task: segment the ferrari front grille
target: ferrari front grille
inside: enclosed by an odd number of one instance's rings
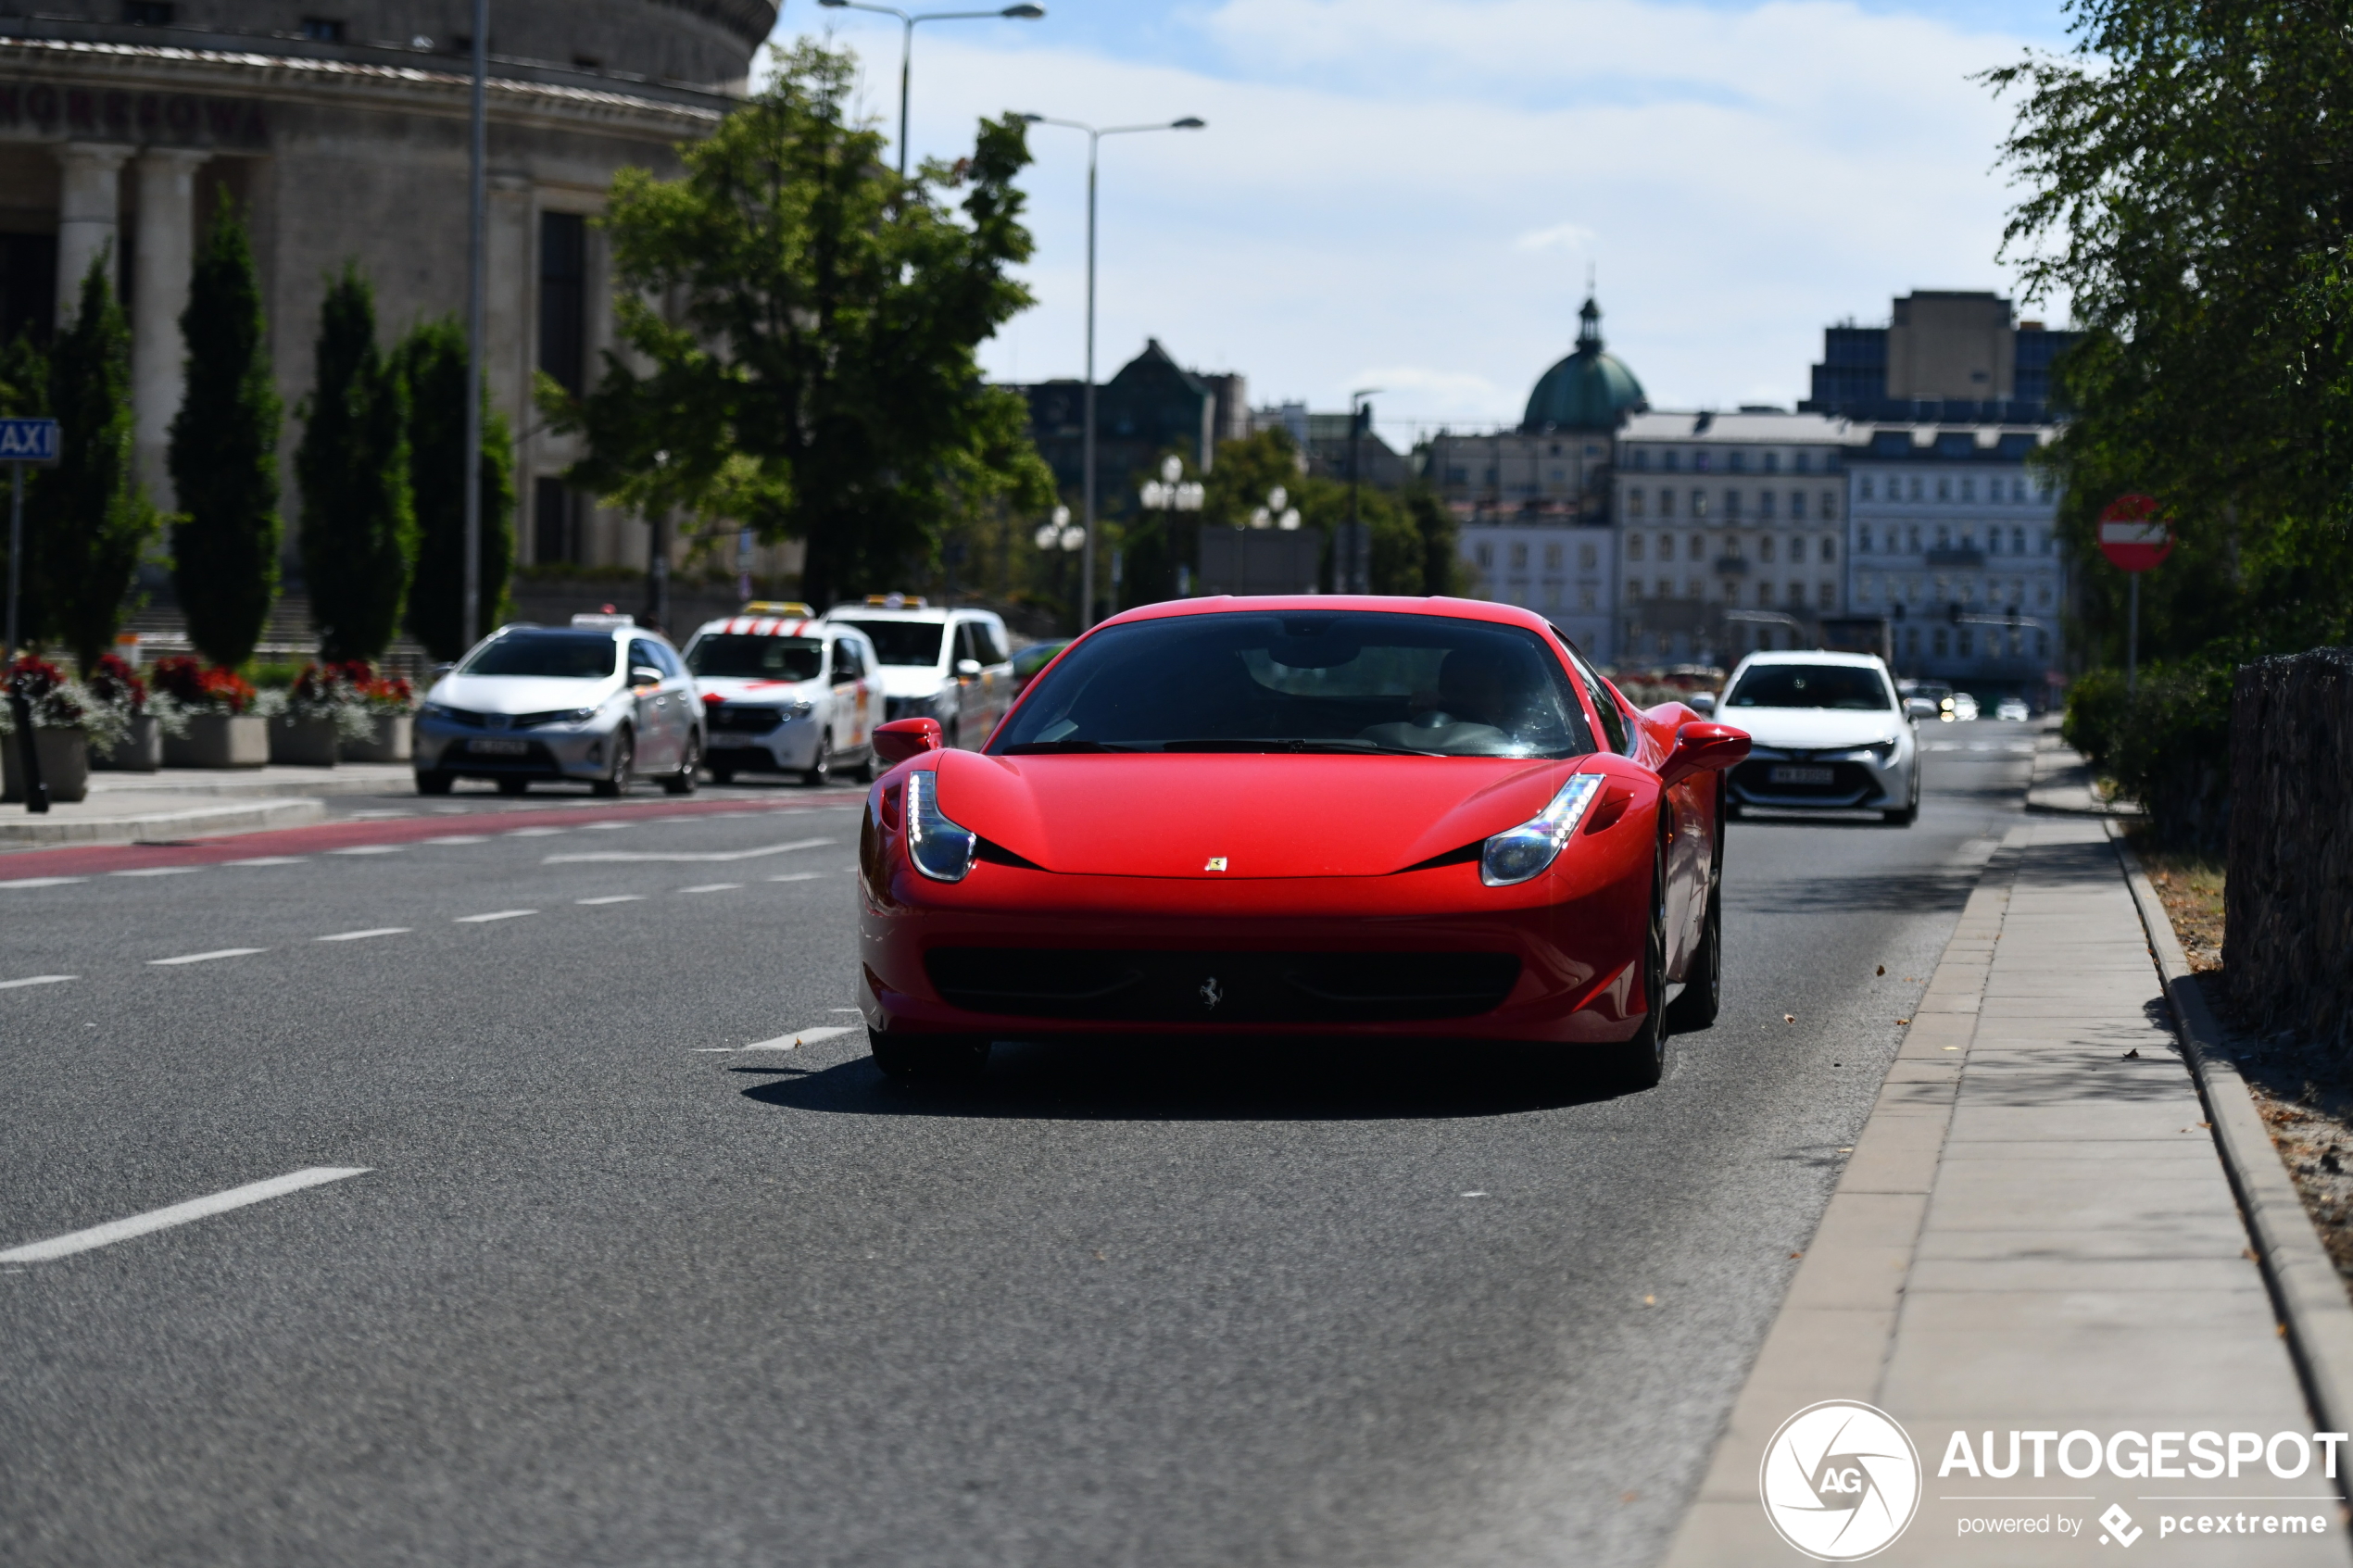
[[[939,947],[926,956],[929,977],[944,1001],[967,1010],[1005,1016],[1133,1022],[1260,1023],[1440,1019],[1474,1016],[1501,1006],[1519,976],[1520,960],[1514,954],[1472,952],[1308,953]]]

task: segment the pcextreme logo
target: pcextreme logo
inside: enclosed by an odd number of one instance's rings
[[[1845,1562],[1869,1558],[1898,1539],[1914,1518],[1921,1493],[1921,1463],[1907,1433],[1889,1416],[1870,1405],[1826,1400],[1799,1411],[1772,1436],[1760,1466],[1760,1496],[1769,1521],[1790,1547],[1819,1562]]]

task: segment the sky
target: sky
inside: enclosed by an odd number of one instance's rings
[[[1400,447],[1429,430],[1516,424],[1536,378],[1572,347],[1590,270],[1609,349],[1633,370],[1657,408],[1789,405],[1805,396],[1826,324],[1884,321],[1891,298],[1917,288],[2014,289],[2016,269],[1996,259],[2012,192],[1995,159],[2012,113],[1973,74],[2069,42],[2060,0],[1048,0],[1044,20],[943,20],[915,29],[911,145],[918,157],[968,152],[977,117],[1019,110],[1110,126],[1201,116],[1207,129],[1105,137],[1101,166],[1097,374],[1105,380],[1155,336],[1184,366],[1246,375],[1253,406],[1297,399],[1327,411],[1370,387],[1382,435]],[[1086,135],[1038,126],[1024,182],[1038,252],[1021,274],[1038,301],[982,351],[993,380],[1079,376],[1084,361]],[[895,128],[901,29],[894,19],[788,0],[775,36],[829,35],[862,57],[861,109]],[[2064,323],[2065,301],[2020,302],[2020,316]]]

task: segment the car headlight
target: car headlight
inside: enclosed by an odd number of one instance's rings
[[[1547,870],[1578,825],[1603,782],[1599,774],[1582,773],[1571,776],[1540,814],[1519,826],[1488,838],[1481,848],[1480,870],[1482,883],[1490,887],[1521,884]]]
[[[455,718],[455,711],[446,705],[434,702],[426,702],[422,705],[421,711],[424,717],[439,720],[449,721]]]
[[[1856,748],[1846,754],[1843,759],[1883,764],[1891,759],[1897,747],[1897,740],[1894,737],[1888,737],[1866,746]]]
[[[905,784],[905,821],[909,857],[918,872],[934,880],[956,884],[967,875],[975,860],[978,836],[947,818],[937,806],[936,774],[928,770],[912,773]]]
[[[557,721],[569,724],[583,724],[594,721],[602,710],[598,707],[585,707],[572,710],[560,716]]]
[[[787,721],[808,717],[813,711],[814,704],[807,699],[798,699],[784,706],[781,712]]]

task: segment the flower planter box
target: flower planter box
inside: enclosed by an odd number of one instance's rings
[[[34,733],[39,767],[49,799],[54,803],[69,804],[83,801],[88,794],[89,754],[87,734],[82,729],[36,729]],[[26,797],[19,758],[21,742],[17,735],[0,736],[6,754],[0,760],[0,801],[21,802]]]
[[[374,733],[366,739],[345,739],[340,746],[340,759],[350,762],[396,763],[411,761],[413,755],[413,717],[409,714],[379,710],[370,714]]]
[[[152,716],[140,716],[131,720],[129,736],[117,745],[111,754],[93,757],[91,766],[95,770],[153,772],[163,765],[163,737],[158,721]]]
[[[163,762],[167,768],[258,768],[270,761],[271,748],[267,722],[258,716],[216,714],[191,715],[186,736],[165,739]]]
[[[329,767],[335,765],[338,747],[337,723],[332,717],[311,718],[283,716],[268,721],[268,760],[272,764]]]

